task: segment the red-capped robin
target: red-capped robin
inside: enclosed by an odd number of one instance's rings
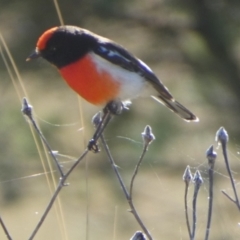
[[[108,39],[95,34],[85,29],[73,26],[58,26],[50,29],[44,32],[37,41],[37,45],[33,54],[31,54],[27,60],[31,60],[40,56],[57,67],[61,75],[72,89],[89,102],[95,105],[105,105],[109,102],[115,100],[125,101],[133,99],[139,96],[151,96],[156,100],[160,102],[182,118],[187,121],[198,121],[198,118],[186,108],[174,99],[169,91],[146,64],[134,56],[118,44]]]

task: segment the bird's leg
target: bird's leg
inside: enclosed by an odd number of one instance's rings
[[[120,115],[125,107],[124,103],[119,100],[114,100],[112,101],[111,101],[107,104],[103,110],[104,113],[106,111],[109,112],[113,115]]]
[[[124,104],[120,101],[119,100],[115,100],[110,102],[104,107],[103,111],[103,115],[102,119],[100,119],[99,123],[96,124],[97,129],[96,130],[92,138],[89,142],[88,147],[89,150],[91,150],[96,153],[99,152],[97,141],[101,135],[111,119],[112,119],[114,115],[120,115],[122,112],[124,108]]]

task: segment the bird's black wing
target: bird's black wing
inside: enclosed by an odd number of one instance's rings
[[[179,116],[187,121],[198,121],[198,118],[193,114],[186,108],[174,99],[168,90],[147,65],[137,58],[132,55],[126,50],[122,47],[114,42],[104,40],[97,43],[93,49],[94,53],[105,59],[113,64],[115,64],[131,72],[135,72],[143,77],[155,88],[158,93],[158,96],[153,98],[159,101],[166,106],[172,111],[179,115]]]
[[[143,77],[153,85],[153,86],[158,92],[162,98],[167,98],[165,99],[172,100],[173,98],[171,94],[170,94],[168,90],[156,76],[153,72],[147,65],[137,58],[135,57],[126,50],[121,46],[113,42],[109,41],[100,41],[93,50],[95,54],[96,54],[107,60],[112,63],[118,65],[127,70],[133,72],[135,72]]]

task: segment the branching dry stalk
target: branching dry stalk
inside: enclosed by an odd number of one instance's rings
[[[96,130],[93,137],[90,141],[87,149],[83,153],[75,162],[69,170],[65,174],[62,170],[60,165],[51,148],[44,137],[37,125],[33,117],[32,112],[32,106],[28,104],[28,100],[24,97],[22,110],[23,114],[27,116],[30,121],[33,125],[40,138],[41,138],[54,160],[59,171],[60,175],[59,183],[41,218],[29,238],[29,240],[32,240],[36,235],[45,220],[55,201],[59,193],[64,186],[67,186],[66,181],[69,176],[72,172],[77,166],[84,158],[90,150],[97,152],[99,151],[97,143],[98,138],[101,138],[103,144],[108,156],[112,166],[117,176],[131,209],[131,211],[142,228],[145,234],[148,236],[149,240],[152,240],[152,238],[146,227],[144,225],[138,214],[132,201],[132,196],[128,192],[125,186],[112,157],[109,149],[102,134],[114,114],[120,114],[125,106],[116,102],[111,102],[109,106],[108,104],[104,110],[103,120],[101,118],[101,114],[99,113],[94,116],[93,121],[94,125],[96,126]],[[151,132],[151,127],[147,126],[143,134],[144,143],[144,148],[136,168],[133,175],[131,183],[131,194],[133,187],[133,183],[138,171],[138,169],[150,143],[154,140],[154,136]]]
[[[24,115],[26,115],[33,125],[39,136],[43,141],[53,158],[58,168],[60,175],[59,183],[52,197],[43,214],[37,225],[32,233],[29,238],[29,240],[32,240],[35,236],[46,218],[54,203],[59,193],[64,186],[67,186],[66,181],[69,176],[76,167],[82,161],[89,151],[87,148],[83,153],[75,162],[69,170],[64,174],[58,161],[52,151],[49,145],[38,127],[32,115],[32,106],[29,105],[27,100],[25,97],[23,100],[23,106],[22,111]]]
[[[101,114],[99,113],[94,116],[93,120],[96,130],[92,138],[89,143],[88,147],[76,161],[66,173],[63,172],[60,165],[51,148],[41,132],[34,119],[32,113],[32,106],[28,104],[27,98],[24,98],[23,101],[22,111],[25,116],[27,116],[31,123],[53,158],[59,171],[60,177],[58,185],[42,216],[29,238],[29,240],[32,240],[36,235],[45,220],[55,201],[59,193],[64,186],[67,186],[66,181],[69,176],[72,172],[77,166],[84,158],[90,150],[97,152],[99,151],[97,143],[98,138],[101,138],[102,143],[110,161],[112,167],[116,175],[123,190],[125,196],[129,204],[131,213],[132,213],[146,235],[149,240],[152,240],[152,237],[140,218],[132,200],[133,186],[134,181],[137,174],[142,161],[145,155],[149,145],[155,138],[151,131],[151,127],[147,126],[142,134],[144,145],[142,153],[139,159],[133,174],[130,185],[130,194],[128,191],[124,183],[116,165],[104,138],[103,136],[103,132],[106,127],[111,119],[115,114],[120,114],[124,108],[124,104],[117,102],[112,102],[105,107],[103,117],[101,120]],[[143,237],[145,238],[144,234],[142,234]],[[138,233],[137,236],[141,236]],[[9,239],[11,239],[9,234]]]
[[[185,190],[184,199],[185,213],[186,223],[188,231],[189,237],[191,240],[191,231],[189,219],[188,208],[188,201],[187,201],[189,185],[190,184],[192,180],[192,176],[191,171],[189,166],[187,166],[183,175],[183,179],[185,183]]]
[[[152,236],[151,235],[141,219],[136,209],[132,199],[132,195],[133,183],[137,173],[139,167],[146,152],[148,146],[154,138],[154,136],[151,131],[151,127],[147,126],[143,134],[144,144],[143,150],[140,158],[136,167],[131,181],[131,185],[130,190],[131,188],[131,195],[128,191],[124,183],[113,158],[111,154],[110,150],[102,134],[101,137],[100,137],[105,150],[107,154],[108,158],[115,173],[119,182],[130,207],[130,211],[133,215],[145,234],[149,240],[153,240]]]
[[[48,214],[54,203],[59,193],[63,187],[69,185],[65,183],[67,179],[71,173],[84,158],[87,154],[89,151],[87,148],[83,153],[72,166],[63,177],[60,178],[58,186],[55,191],[50,201],[41,218],[34,230],[29,238],[29,240],[31,240],[33,239],[40,228]]]
[[[147,125],[145,128],[143,133],[142,134],[143,142],[144,140],[144,145],[142,153],[137,164],[133,173],[133,175],[131,179],[130,186],[130,197],[132,200],[133,192],[133,186],[135,178],[136,177],[140,166],[142,162],[143,158],[145,155],[149,145],[154,139],[155,141],[155,136],[153,135],[151,127]]]
[[[222,148],[222,150],[226,167],[228,174],[230,178],[231,183],[234,194],[234,198],[230,197],[223,189],[222,192],[228,199],[235,203],[238,208],[239,211],[240,209],[240,205],[238,195],[236,189],[235,183],[230,166],[227,151],[227,143],[229,139],[227,131],[222,127],[217,131],[216,136],[216,141],[221,144]]]
[[[213,179],[214,169],[215,161],[217,156],[216,152],[213,151],[213,146],[212,146],[207,150],[206,154],[208,161],[209,168],[208,172],[209,178],[209,194],[208,201],[209,199],[208,209],[207,224],[205,236],[205,240],[208,240],[209,238],[210,229],[211,223],[212,212],[213,204]]]
[[[23,98],[22,107],[22,109],[21,110],[24,115],[27,116],[36,131],[41,139],[44,143],[46,147],[53,159],[57,167],[61,177],[65,176],[64,175],[61,166],[58,161],[55,154],[54,153],[51,148],[47,141],[38,127],[35,120],[34,119],[32,113],[32,107],[28,102],[26,98]]]

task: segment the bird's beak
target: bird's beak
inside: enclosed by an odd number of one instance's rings
[[[25,60],[28,61],[39,58],[40,56],[41,58],[41,53],[40,52],[37,48],[28,56],[29,57]]]

